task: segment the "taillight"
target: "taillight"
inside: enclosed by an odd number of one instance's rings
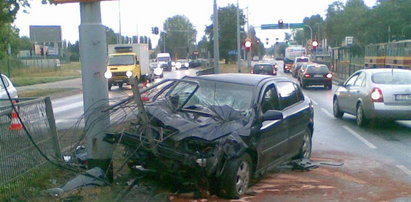
[[[371,93],[371,98],[373,102],[382,102],[384,101],[382,91],[378,88],[373,88],[372,92]]]
[[[274,74],[276,74],[276,70],[274,65],[272,72]]]
[[[305,79],[306,78],[310,78],[312,76],[309,74],[304,74]]]
[[[329,79],[332,78],[332,74],[330,73],[326,74],[325,77]]]

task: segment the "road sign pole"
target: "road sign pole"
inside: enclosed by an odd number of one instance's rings
[[[110,122],[108,111],[103,113],[102,109],[108,107],[108,88],[107,81],[104,76],[106,69],[107,50],[105,28],[101,22],[101,15],[100,2],[88,2],[86,3],[80,3],[81,23],[79,27],[80,49],[80,56],[82,73],[83,95],[85,118],[85,128],[89,168],[99,167],[107,171],[106,174],[109,179],[112,180],[112,166],[111,162],[112,156],[112,145],[103,141],[106,129]]]

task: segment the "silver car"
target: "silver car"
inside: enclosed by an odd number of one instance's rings
[[[411,70],[399,69],[391,69],[386,68],[382,69],[366,69],[360,70],[351,75],[344,83],[344,84],[335,91],[333,98],[333,113],[335,117],[340,118],[346,113],[356,115],[356,119],[357,125],[362,126],[366,124],[371,120],[377,119],[400,120],[411,120]]]
[[[18,98],[17,91],[16,89],[11,82],[9,78],[5,75],[1,74],[2,80],[0,77],[0,105],[3,105],[3,101],[7,101],[9,99],[7,95],[6,90],[3,84],[4,81],[4,83],[12,99],[13,98]],[[3,83],[2,81],[3,79]]]

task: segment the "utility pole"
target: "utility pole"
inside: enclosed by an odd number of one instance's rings
[[[238,72],[241,73],[241,54],[240,49],[241,45],[240,40],[240,14],[239,1],[237,0],[237,13],[236,11],[237,15],[237,62]]]
[[[249,71],[251,68],[251,58],[252,46],[249,52],[248,50],[247,57],[247,65]],[[249,11],[247,6],[247,35],[250,39],[251,38],[250,34],[249,19]],[[254,43],[253,47],[255,45]]]
[[[104,76],[106,69],[107,50],[105,27],[101,22],[101,13],[100,2],[84,2],[80,4],[81,23],[79,27],[80,51],[80,57],[82,73],[83,95],[85,118],[85,127],[87,150],[88,168],[99,167],[106,171],[106,174],[109,180],[112,180],[112,145],[103,141],[105,134],[105,129],[109,126],[110,122],[109,113],[102,110],[109,106],[108,99],[108,88],[107,81]]]
[[[119,25],[119,30],[118,43],[121,44],[122,44],[121,24],[121,13],[120,0],[118,0],[118,9]]]
[[[214,73],[217,74],[220,72],[219,65],[219,39],[218,22],[218,13],[217,4],[216,0],[214,0],[214,19],[213,23],[214,39]]]

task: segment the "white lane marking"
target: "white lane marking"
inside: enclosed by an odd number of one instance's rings
[[[404,173],[411,177],[411,170],[410,170],[406,167],[403,165],[397,165],[395,166],[404,172]]]
[[[81,100],[80,102],[76,102],[71,104],[65,105],[59,107],[53,108],[53,110],[55,114],[70,110],[80,107],[84,106],[83,105],[83,103]],[[82,110],[82,109],[83,108],[79,109]]]
[[[314,105],[318,105],[317,101],[316,103],[312,98],[311,100]]]
[[[372,149],[377,149],[377,147],[368,141],[356,132],[347,126],[343,125],[345,126],[341,126],[345,129],[355,137],[365,144]]]
[[[334,115],[327,111],[326,109],[322,108],[320,109],[328,116],[333,119],[335,119]]]

